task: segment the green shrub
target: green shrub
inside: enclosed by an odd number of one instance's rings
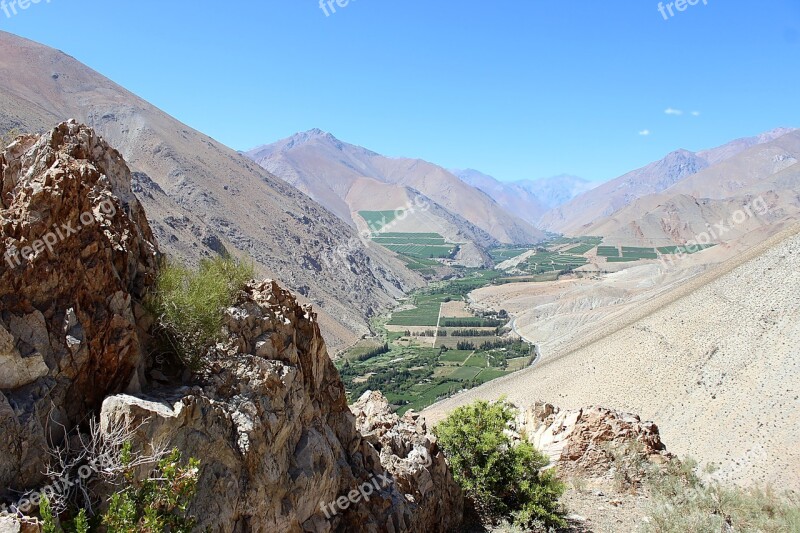
[[[716,482],[704,483],[696,472],[697,463],[690,459],[684,461],[671,461],[662,471],[652,474],[649,479],[652,502],[648,511],[648,520],[643,530],[650,533],[672,533],[724,531],[771,533],[781,533],[800,530],[800,499],[795,495],[779,495],[768,489],[725,487]]]
[[[157,331],[163,343],[163,350],[174,355],[185,365],[196,372],[203,367],[204,357],[210,347],[224,340],[223,318],[225,309],[232,305],[237,294],[254,275],[253,265],[241,263],[228,257],[202,261],[197,272],[180,265],[167,262],[160,269],[155,291],[150,299],[149,306],[157,318]]]
[[[489,403],[485,401],[479,401],[455,411],[433,430],[450,462],[456,479],[483,519],[495,523],[503,519],[511,518],[515,524],[522,525],[540,524],[549,527],[565,527],[562,510],[558,501],[566,487],[557,480],[552,470],[543,470],[549,463],[547,458],[526,441],[515,442],[504,432],[517,414],[516,409],[503,402]]]
[[[40,500],[39,506],[41,521],[42,519],[42,533],[56,533],[58,530],[58,526],[48,497],[43,495]]]
[[[4,151],[11,143],[15,141],[18,136],[23,134],[16,128],[14,128],[0,135],[0,151]]]
[[[161,461],[150,477],[142,481],[136,479],[133,468],[128,469],[124,475],[127,486],[111,496],[108,509],[102,520],[109,533],[127,533],[131,532],[156,533],[167,531],[174,533],[190,533],[196,524],[195,518],[187,516],[188,508],[195,494],[199,473],[199,461],[191,458],[186,466],[181,466],[181,454],[176,448]],[[130,464],[130,443],[123,449],[123,464]]]
[[[81,509],[78,515],[74,521],[74,529],[75,533],[89,533],[90,530],[88,520],[85,509]]]

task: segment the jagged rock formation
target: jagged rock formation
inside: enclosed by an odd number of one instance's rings
[[[0,497],[7,489],[37,482],[43,469],[44,450],[48,441],[58,441],[63,427],[70,428],[100,406],[104,397],[127,387],[140,360],[141,342],[137,328],[138,302],[155,276],[156,247],[142,208],[130,190],[130,173],[120,154],[102,141],[92,130],[73,123],[64,123],[41,137],[22,137],[0,155],[0,231],[0,429]]]
[[[518,427],[535,447],[547,455],[563,476],[603,476],[611,472],[614,451],[624,454],[636,453],[656,464],[661,464],[672,458],[661,439],[658,427],[652,422],[643,422],[639,416],[595,406],[574,410],[562,410],[550,404],[539,402],[519,414]]]
[[[130,172],[122,158],[89,128],[70,121],[39,138],[25,136],[0,155],[3,197],[0,254],[14,249],[0,272],[0,399],[0,504],[7,490],[41,487],[47,446],[99,411],[104,429],[121,420],[135,424],[134,445],[143,447],[160,438],[201,462],[199,489],[191,510],[203,530],[239,532],[364,531],[372,532],[445,531],[460,522],[463,499],[423,421],[381,414],[395,440],[390,447],[360,434],[347,404],[344,388],[323,341],[316,314],[272,281],[250,283],[227,313],[228,342],[219,345],[207,371],[194,381],[170,385],[150,383],[146,348],[152,320],[138,303],[156,278],[157,250],[141,206],[131,192]],[[47,237],[53,228],[71,225],[75,230]],[[365,488],[357,504],[347,501],[358,488]]]
[[[453,517],[463,515],[463,498],[442,453],[438,448],[435,437],[428,432],[425,419],[411,409],[401,418],[390,410],[389,401],[379,392],[366,391],[351,407],[359,431],[380,453],[381,463],[392,475],[401,491],[415,507],[412,531],[429,531],[433,526],[442,531],[453,525]]]
[[[394,446],[381,446],[380,438],[362,437],[347,406],[344,388],[325,348],[314,313],[272,282],[252,283],[227,315],[230,339],[226,348],[220,349],[211,374],[204,384],[150,396],[114,396],[105,401],[101,417],[104,427],[122,420],[139,427],[139,443],[168,439],[186,454],[203,459],[199,494],[192,509],[200,519],[200,528],[217,531],[310,532],[343,531],[447,531],[461,517],[461,496],[432,437],[424,432],[424,422],[400,421],[389,414],[386,401],[377,403],[388,410],[381,412],[384,428],[395,436]],[[374,480],[380,480],[381,489],[369,495],[370,500],[333,511],[322,507]],[[380,476],[387,475],[391,482],[386,484]],[[428,457],[435,459],[426,467]]]

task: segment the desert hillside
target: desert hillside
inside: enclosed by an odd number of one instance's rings
[[[729,152],[724,152],[727,157],[720,162],[681,180],[661,192],[640,197],[610,215],[596,219],[581,229],[588,234],[605,236],[611,240],[633,245],[661,245],[682,244],[711,229],[722,226],[711,238],[714,242],[731,240],[748,232],[754,227],[766,223],[772,224],[778,220],[800,214],[800,195],[797,190],[800,178],[800,131],[794,130],[775,139],[749,147],[731,156]],[[734,142],[731,146],[742,148]],[[722,156],[714,156],[713,161]]]
[[[794,443],[800,438],[800,279],[800,226],[794,225],[776,236],[663,295],[639,303],[620,316],[603,322],[572,344],[565,344],[544,355],[535,367],[453,397],[426,410],[427,417],[436,421],[454,408],[478,398],[497,398],[503,395],[522,405],[541,399],[572,408],[592,404],[615,405],[658,421],[662,434],[674,452],[720,466],[718,477],[735,483],[768,483],[786,488],[800,489],[800,456]]]
[[[676,150],[660,160],[605,183],[578,196],[566,204],[551,210],[542,217],[541,225],[548,230],[578,235],[595,235],[599,229],[592,225],[607,218],[613,218],[617,213],[641,198],[669,191],[674,195],[683,192],[699,198],[726,198],[724,192],[734,190],[741,196],[743,189],[768,175],[788,167],[795,161],[797,131],[785,128],[779,128],[754,137],[738,139],[716,148],[695,153],[684,149]],[[680,188],[684,182],[704,184],[700,187]],[[636,213],[641,215],[647,212],[640,209]]]
[[[489,196],[467,184],[445,169],[424,160],[386,157],[364,148],[341,141],[329,133],[316,129],[246,152],[248,156],[261,166],[305,192],[349,223],[356,224],[358,211],[393,210],[407,206],[415,193],[421,194],[451,213],[449,221],[430,213],[414,227],[395,228],[396,231],[434,231],[453,239],[460,237],[482,246],[493,244],[475,235],[485,231],[493,240],[505,243],[530,243],[540,241],[544,234],[527,222],[509,213]],[[406,223],[414,223],[413,217]]]
[[[134,172],[133,188],[140,197],[162,249],[170,255],[195,264],[199,259],[227,252],[253,259],[262,273],[279,279],[306,300],[317,304],[327,340],[334,347],[343,347],[368,330],[367,318],[389,307],[406,290],[418,286],[422,280],[379,246],[364,247],[353,228],[291,186],[267,172],[243,156],[182,123],[60,51],[0,31],[0,131],[43,132],[72,117],[91,126],[123,154]],[[323,264],[327,274],[321,277]]]

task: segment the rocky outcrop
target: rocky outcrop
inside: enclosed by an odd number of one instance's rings
[[[22,136],[0,155],[0,429],[0,497],[9,489],[22,488],[39,482],[47,443],[59,441],[65,428],[70,428],[99,408],[106,395],[126,389],[141,360],[141,342],[137,322],[137,302],[155,277],[156,247],[142,208],[130,190],[130,173],[121,156],[90,129],[72,122],[64,123],[42,136]]]
[[[291,294],[269,281],[250,284],[235,306],[227,310],[228,344],[218,349],[210,374],[203,383],[159,394],[111,397],[104,403],[100,421],[107,428],[121,421],[138,428],[136,442],[167,441],[203,462],[198,492],[192,510],[200,520],[199,529],[218,531],[295,532],[362,531],[366,532],[447,531],[460,522],[462,499],[442,454],[420,418],[410,415],[401,420],[388,412],[388,403],[381,397],[363,398],[354,408],[360,424],[347,406],[343,385],[328,355],[314,314],[308,306],[300,306]],[[369,485],[369,495],[361,493]]]
[[[453,518],[462,516],[464,503],[460,488],[454,481],[444,455],[438,447],[435,437],[428,432],[425,419],[413,411],[409,411],[401,418],[391,411],[388,400],[379,392],[368,391],[350,407],[356,418],[357,429],[379,451],[382,464],[392,476],[412,508],[412,531],[445,531],[455,523]]]
[[[216,346],[204,375],[175,384],[163,375],[149,383],[148,336],[152,321],[140,304],[157,274],[157,249],[142,208],[131,191],[131,173],[119,154],[88,128],[69,121],[42,136],[21,137],[0,155],[0,176],[2,180],[0,302],[0,503],[4,503],[8,491],[42,487],[47,448],[99,412],[102,429],[123,422],[131,423],[133,444],[144,448],[159,440],[201,461],[200,481],[191,512],[198,518],[200,529],[226,532],[445,531],[461,522],[462,497],[440,452],[421,419],[411,414],[399,420],[379,396],[363,406],[371,413],[380,405],[382,429],[363,437],[347,404],[344,387],[328,353],[314,312],[272,281],[250,283],[226,314],[227,342]],[[2,518],[0,532],[29,525]]]
[[[630,455],[634,453],[656,464],[661,464],[672,458],[661,440],[658,428],[653,422],[642,422],[639,416],[595,406],[576,410],[562,410],[549,404],[537,402],[530,408],[521,411],[517,422],[518,430],[538,449],[548,456],[563,476],[605,476],[613,470],[614,452]]]

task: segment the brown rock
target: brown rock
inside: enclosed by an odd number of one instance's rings
[[[0,426],[11,428],[0,441],[0,497],[7,488],[20,489],[37,482],[43,468],[45,442],[59,440],[62,427],[69,428],[97,408],[107,395],[124,389],[140,361],[140,341],[130,302],[141,298],[154,277],[156,262],[156,247],[142,208],[130,190],[130,173],[121,156],[90,129],[72,122],[64,123],[42,136],[22,136],[0,155],[0,369]]]
[[[651,422],[642,422],[638,416],[595,406],[571,411],[563,411],[547,403],[537,403],[530,408],[521,412],[518,421],[520,433],[524,433],[533,445],[548,456],[562,474],[573,475],[606,476],[613,467],[612,450],[635,451],[654,463],[660,464],[672,458],[661,440],[657,426]]]
[[[212,372],[201,386],[177,389],[157,395],[115,396],[105,400],[100,418],[104,428],[120,420],[141,426],[135,442],[142,446],[161,439],[202,461],[199,489],[191,510],[200,519],[200,528],[216,531],[293,532],[363,531],[368,532],[447,531],[461,522],[462,497],[432,436],[426,433],[423,420],[410,415],[400,419],[388,411],[388,403],[379,395],[364,396],[354,407],[359,423],[347,406],[344,387],[330,359],[313,312],[272,281],[252,283],[227,313],[228,344],[217,352]],[[382,481],[382,475],[391,481],[369,495],[344,509],[323,511],[322,507],[348,495],[365,484]]]

